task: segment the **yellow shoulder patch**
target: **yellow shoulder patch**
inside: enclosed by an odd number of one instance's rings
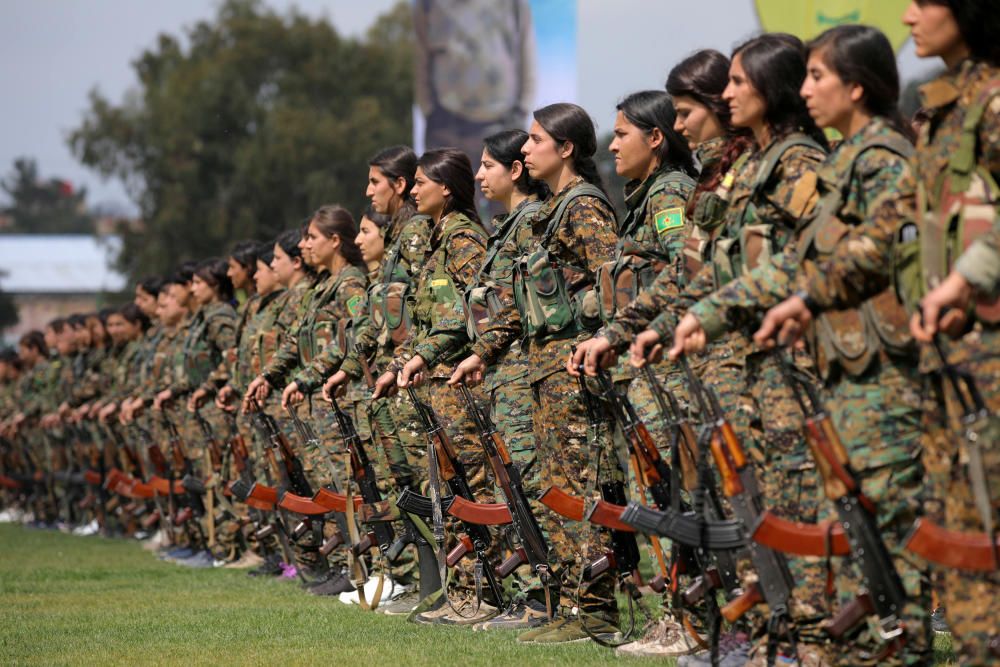
[[[812,171],[803,173],[796,183],[789,202],[788,208],[789,212],[797,217],[801,217],[810,213],[817,203],[818,197],[817,185],[818,179],[816,172]]]
[[[447,279],[432,279],[431,284],[432,287],[440,287],[445,286],[449,283]]]
[[[662,235],[669,232],[682,229],[685,224],[685,212],[683,207],[674,207],[658,211],[654,216],[655,228],[658,234]]]

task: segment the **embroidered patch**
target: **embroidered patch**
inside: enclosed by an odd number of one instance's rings
[[[684,227],[685,221],[684,211],[683,207],[674,207],[660,211],[655,214],[655,226],[657,233],[661,235],[670,231],[680,229]]]
[[[348,300],[346,305],[350,315],[353,317],[357,316],[357,315],[360,310],[362,300],[362,296],[358,295],[355,295]]]
[[[432,287],[440,287],[445,286],[449,283],[447,279],[434,279],[430,282]]]

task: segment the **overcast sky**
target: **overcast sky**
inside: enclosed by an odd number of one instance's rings
[[[135,82],[131,62],[163,32],[176,34],[193,22],[213,16],[218,3],[208,0],[1,0],[0,5],[0,89],[3,93],[0,133],[0,174],[7,175],[16,156],[36,157],[43,176],[60,176],[89,189],[89,204],[115,203],[128,204],[122,188],[117,182],[106,182],[77,163],[66,146],[65,137],[79,122],[87,105],[87,92],[95,87],[116,104]],[[578,34],[578,102],[592,113],[602,132],[611,128],[615,103],[627,93],[646,88],[661,88],[671,66],[691,51],[711,46],[728,53],[734,45],[760,30],[751,0],[701,0],[681,3],[675,0],[579,0]],[[265,0],[280,12],[294,6],[313,17],[328,17],[342,34],[361,35],[378,14],[390,8],[396,0]],[[900,67],[904,80],[926,71],[934,65],[915,59],[909,41],[900,53]]]

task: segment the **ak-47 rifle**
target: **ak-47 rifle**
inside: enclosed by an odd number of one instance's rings
[[[431,407],[420,400],[412,386],[407,388],[408,395],[418,414],[428,439],[429,486],[434,538],[438,545],[438,566],[441,576],[443,594],[447,597],[446,585],[448,562],[445,546],[443,510],[440,497],[439,478],[444,480],[453,495],[474,503],[475,499],[464,466],[457,456],[448,436]],[[507,606],[507,596],[498,580],[496,569],[487,553],[492,542],[488,527],[467,521],[462,521],[465,534],[470,541],[477,560],[474,572],[477,591],[477,604],[473,615],[477,615],[481,598],[481,580],[485,579],[499,610]],[[406,511],[404,494],[396,501],[399,507]],[[458,562],[460,555],[452,564]]]
[[[907,601],[907,595],[877,523],[875,505],[863,492],[858,478],[851,466],[847,451],[840,439],[830,417],[825,411],[811,379],[805,376],[788,360],[782,357],[779,362],[788,383],[805,416],[806,439],[822,479],[827,497],[833,501],[852,548],[852,555],[861,570],[864,586],[855,600],[842,607],[839,613],[824,626],[827,633],[836,638],[841,637],[871,613],[877,616],[881,638],[885,642],[883,657],[897,652],[906,642],[905,628],[898,615]]]
[[[948,362],[939,340],[935,338],[933,343],[942,365],[939,372],[951,387],[962,410],[963,434],[967,456],[967,472],[973,496],[983,527],[983,532],[966,532],[947,529],[923,518],[918,518],[904,542],[905,548],[929,561],[952,568],[970,571],[988,572],[1000,570],[1000,542],[998,542],[992,496],[987,480],[982,449],[987,430],[996,419],[991,413],[971,373]],[[987,440],[987,446],[996,446],[994,442]]]
[[[195,476],[192,464],[186,453],[183,441],[176,427],[164,410],[161,418],[168,433],[172,462],[169,471],[169,491],[174,503],[175,513],[173,517],[174,524],[178,526],[186,526],[189,531],[193,523],[198,543],[204,546],[206,544],[199,518],[204,515],[205,510],[199,490],[200,481]],[[180,490],[175,484],[179,481]],[[182,509],[178,504],[185,504]],[[177,480],[178,475],[181,479]]]
[[[713,430],[710,443],[711,454],[721,475],[723,492],[728,499],[736,517],[748,533],[763,510],[763,500],[753,467],[732,427],[726,420],[717,396],[696,377],[685,361],[691,394],[695,397],[701,414],[710,416]],[[789,607],[794,583],[786,557],[781,553],[750,541],[749,548],[751,559],[759,579],[749,586],[744,593],[723,607],[721,613],[728,622],[733,623],[758,603],[766,603],[769,610],[767,656],[768,664],[772,664],[776,657],[779,640],[786,639],[790,645],[792,655],[797,655],[798,635],[791,618]]]
[[[484,452],[492,470],[495,482],[500,488],[510,515],[517,543],[514,553],[498,567],[497,574],[502,578],[505,572],[511,572],[522,564],[529,564],[544,586],[548,586],[550,575],[550,567],[548,563],[548,546],[543,533],[532,511],[522,483],[521,471],[514,463],[501,436],[486,411],[481,408],[469,388],[463,382],[459,387],[468,410],[476,425]],[[469,547],[468,543],[462,542],[462,546]]]

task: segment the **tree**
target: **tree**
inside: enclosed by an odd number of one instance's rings
[[[120,178],[140,210],[145,229],[139,233],[123,230],[124,244],[118,267],[129,275],[168,270],[182,260],[218,254],[233,240],[249,238],[265,239],[299,223],[321,204],[338,202],[358,213],[363,205],[368,158],[381,147],[412,140],[412,36],[410,6],[405,2],[377,20],[364,39],[343,38],[326,20],[312,20],[295,11],[281,17],[255,0],[226,0],[213,21],[199,23],[186,30],[186,40],[164,34],[133,63],[140,84],[116,105],[95,90],[90,93],[90,109],[68,140],[76,157],[105,176]]]
[[[85,210],[86,189],[75,191],[69,182],[56,178],[43,180],[40,176],[36,160],[24,157],[15,160],[10,174],[0,182],[0,186],[10,199],[10,205],[1,211],[10,222],[3,232],[36,234],[49,233],[90,233],[94,232],[93,219]]]

